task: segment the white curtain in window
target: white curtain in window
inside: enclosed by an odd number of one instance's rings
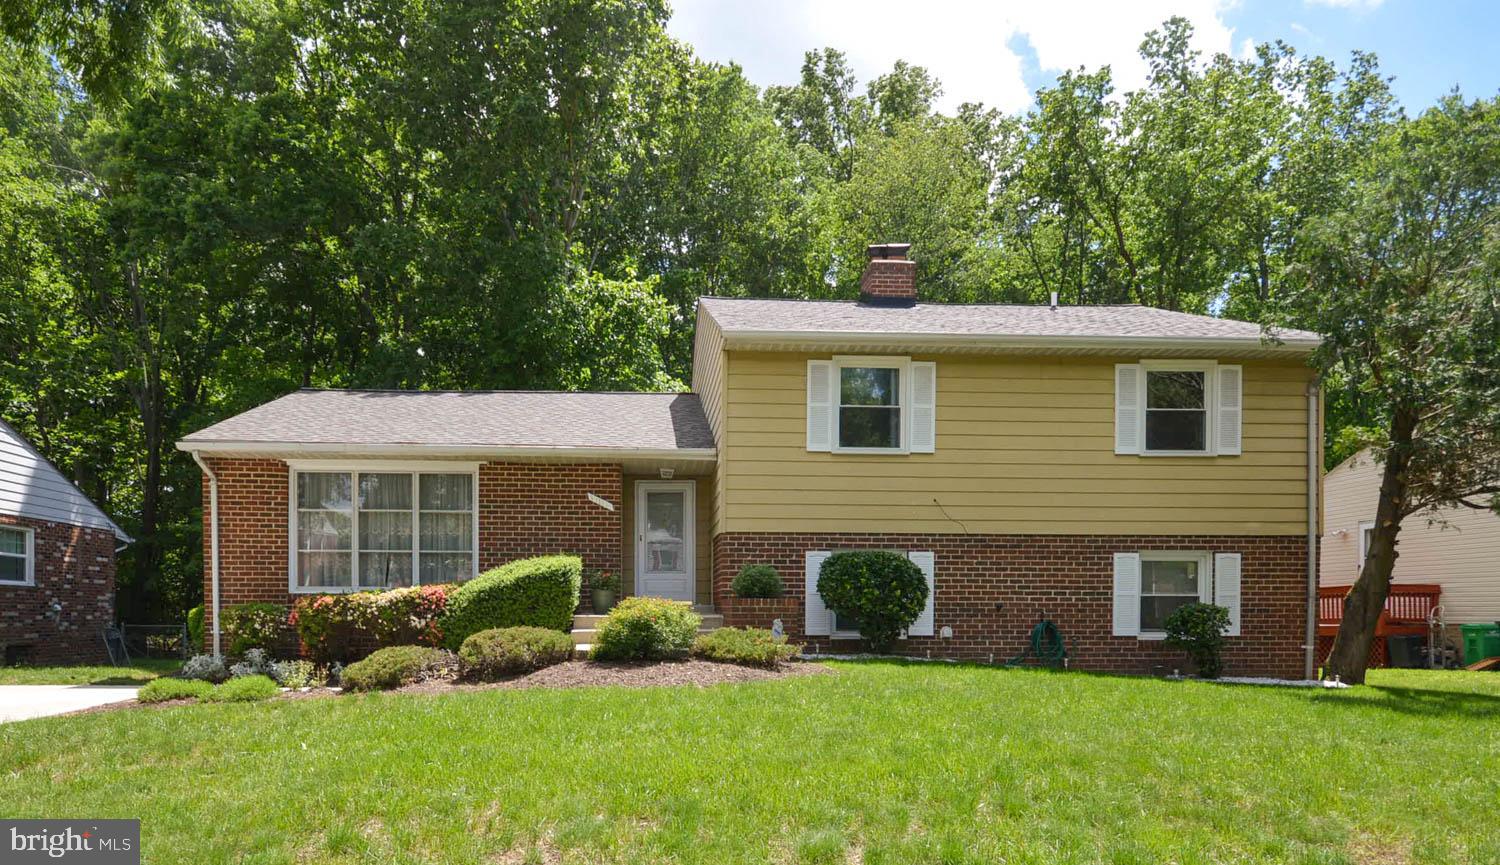
[[[298,552],[297,577],[299,585],[307,587],[343,587],[352,585],[352,524],[352,474],[320,472],[316,473],[297,473],[297,498]]]
[[[466,579],[473,575],[473,477],[469,475],[424,474],[420,477],[419,516],[420,580],[424,583],[450,582]]]

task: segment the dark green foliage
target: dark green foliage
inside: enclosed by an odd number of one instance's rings
[[[732,590],[738,598],[781,598],[785,592],[784,583],[778,571],[770,565],[756,564],[748,564],[737,574],[732,583]]]
[[[271,677],[263,675],[250,675],[252,676],[237,677],[216,686],[199,698],[205,702],[253,702],[267,699],[280,693],[280,688]]]
[[[259,649],[273,656],[278,653],[290,633],[287,607],[272,603],[259,602],[233,605],[223,608],[223,633],[227,642],[226,651],[232,657],[240,657],[251,649]]]
[[[533,627],[513,627],[492,629],[479,632],[466,638],[458,652],[461,672],[464,676],[484,681],[491,681],[561,663],[572,658],[575,644],[569,635],[555,630]]]
[[[445,646],[455,650],[471,635],[483,630],[521,626],[533,626],[565,631],[571,628],[573,614],[578,605],[582,576],[582,561],[578,556],[556,555],[517,560],[486,572],[459,587],[449,595],[446,612],[440,622]]]
[[[656,598],[631,597],[623,600],[601,621],[590,657],[594,660],[611,661],[660,660],[685,656],[689,651],[702,619],[688,603]]]
[[[344,689],[354,691],[386,690],[429,679],[451,677],[457,670],[457,661],[452,653],[441,649],[421,646],[396,646],[378,650],[362,660],[343,668],[341,684]]]
[[[900,631],[912,623],[923,611],[928,592],[926,579],[921,570],[905,556],[889,551],[858,551],[833,554],[823,563],[817,583],[818,592],[827,606],[841,615],[847,615],[859,622],[861,635],[875,652],[888,652],[899,637]]]
[[[204,650],[204,631],[205,613],[203,604],[199,604],[188,611],[186,618],[187,636],[190,653],[196,653]]]
[[[800,646],[788,644],[785,637],[774,636],[769,630],[752,628],[736,628],[726,627],[698,636],[694,641],[691,652],[693,656],[707,660],[769,668],[774,668],[800,653]]]
[[[1224,607],[1202,603],[1190,603],[1180,607],[1168,616],[1165,623],[1166,644],[1186,652],[1194,663],[1200,675],[1205,678],[1217,678],[1222,670],[1222,649],[1224,642],[1224,635],[1230,627],[1229,611]]]
[[[212,691],[214,686],[211,682],[200,679],[184,679],[164,677],[150,681],[139,690],[136,698],[143,703],[155,703],[187,698],[200,699]]]

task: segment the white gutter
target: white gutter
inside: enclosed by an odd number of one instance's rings
[[[616,460],[643,459],[654,460],[715,461],[717,453],[715,448],[658,448],[648,449],[581,447],[531,447],[476,445],[437,445],[414,443],[359,444],[332,442],[213,440],[187,438],[177,443],[176,448],[196,455],[205,451],[214,454],[327,454],[339,456],[377,456],[409,458],[469,458],[490,459],[512,457]]]
[[[727,330],[722,331],[727,348],[772,344],[819,345],[863,344],[914,347],[946,347],[961,348],[1081,350],[1135,352],[1152,350],[1163,351],[1243,352],[1252,351],[1278,355],[1308,353],[1319,347],[1322,338],[1312,337],[1285,338],[1278,342],[1270,342],[1260,338],[1173,338],[1154,336],[1087,337],[1060,335],[960,335],[945,333],[882,332],[868,331],[807,331]]]
[[[1304,678],[1310,680],[1314,678],[1316,663],[1316,627],[1318,612],[1318,574],[1317,563],[1318,541],[1319,475],[1318,457],[1319,453],[1318,433],[1319,385],[1313,382],[1307,389],[1307,523],[1306,603]]]
[[[192,450],[190,455],[210,481],[210,551],[212,638],[213,656],[221,657],[219,534],[218,501],[218,478],[211,468],[201,458],[198,451]]]

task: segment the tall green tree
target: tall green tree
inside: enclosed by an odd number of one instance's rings
[[[1343,619],[1323,673],[1356,684],[1364,681],[1370,646],[1388,593],[1402,528],[1406,521],[1453,507],[1494,509],[1500,489],[1500,99],[1467,103],[1455,94],[1413,120],[1397,120],[1387,128],[1355,175],[1342,208],[1303,227],[1289,289],[1281,298],[1284,318],[1319,329],[1327,339],[1315,358],[1325,374],[1362,394],[1373,422],[1375,455],[1384,464],[1373,533],[1359,576],[1345,600]]]

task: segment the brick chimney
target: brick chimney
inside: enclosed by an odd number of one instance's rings
[[[908,258],[910,243],[886,243],[867,246],[868,262],[862,276],[860,291],[860,302],[877,306],[904,307],[914,306],[916,302],[915,273],[916,263]]]

